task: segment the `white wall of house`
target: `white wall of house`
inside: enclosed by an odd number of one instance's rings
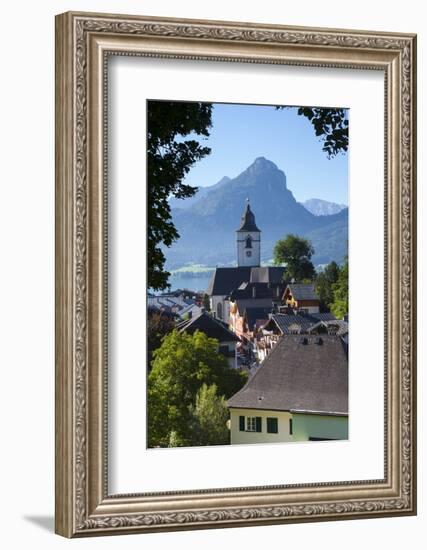
[[[257,409],[244,409],[230,408],[231,432],[231,444],[271,443],[292,441],[293,437],[290,433],[290,420],[292,417],[291,413],[280,411],[265,411]],[[247,431],[248,423],[248,418],[256,418],[261,417],[261,432],[251,431]],[[278,426],[278,433],[267,433],[267,418],[276,418]],[[240,430],[240,416],[245,416],[245,431]]]
[[[230,408],[230,414],[231,444],[270,443],[300,441],[307,441],[311,438],[338,440],[348,439],[348,416],[342,416],[307,414],[291,413],[284,411],[274,411],[270,410]],[[278,433],[267,433],[267,418],[277,418]],[[261,431],[252,431],[251,421],[247,418],[261,418]],[[244,430],[241,430],[240,421],[241,416],[245,417]]]
[[[225,299],[227,296],[214,295],[210,297],[210,303],[211,311],[215,317],[229,324],[230,316],[229,305],[229,301]],[[220,308],[218,308],[218,304],[220,304]],[[221,313],[221,315],[218,314]]]

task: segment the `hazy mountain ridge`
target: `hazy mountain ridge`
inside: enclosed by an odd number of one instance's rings
[[[214,185],[202,187],[202,186],[197,187],[196,193],[192,196],[184,199],[180,199],[173,197],[168,201],[172,209],[179,208],[186,210],[195,204],[200,199],[204,197],[209,194],[212,190],[216,189],[227,183],[232,180],[229,177],[225,176]]]
[[[335,203],[321,199],[313,198],[305,201],[301,203],[306,209],[314,215],[317,216],[331,215],[336,214],[343,210],[343,209],[348,208],[347,205]]]
[[[315,263],[325,263],[332,260],[341,261],[347,252],[348,218],[348,208],[329,216],[315,216],[296,200],[291,191],[287,189],[285,173],[272,162],[260,156],[248,168],[235,178],[224,178],[213,186],[200,188],[190,205],[172,210],[174,222],[181,237],[167,252],[168,268],[175,268],[187,263],[199,263],[212,266],[232,263],[236,258],[236,232],[247,197],[256,216],[256,222],[261,231],[262,250],[261,255],[264,262],[272,258],[274,243],[288,233],[294,233],[311,238],[316,252],[314,259]],[[187,199],[179,202],[185,203]]]

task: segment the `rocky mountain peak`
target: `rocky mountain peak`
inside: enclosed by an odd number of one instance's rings
[[[282,188],[286,189],[286,176],[284,172],[278,168],[275,163],[261,156],[256,158],[251,165],[235,178],[235,181],[241,182],[244,181],[245,185],[252,186],[267,186],[271,188]]]
[[[348,214],[347,208],[334,215],[315,215],[294,199],[291,191],[287,189],[285,173],[277,167],[275,163],[263,157],[258,157],[247,168],[234,178],[222,178],[215,186],[201,187],[194,198],[183,200],[190,206],[173,210],[173,220],[180,236],[167,253],[170,266],[181,266],[188,263],[198,263],[206,265],[229,265],[235,260],[236,252],[235,232],[248,197],[251,210],[256,218],[256,225],[262,232],[261,261],[271,260],[276,241],[290,233],[306,237],[311,240],[316,252],[314,262],[327,263],[333,259],[339,263],[346,254]]]

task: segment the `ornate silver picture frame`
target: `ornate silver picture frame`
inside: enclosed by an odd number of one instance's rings
[[[408,515],[416,514],[416,161],[416,36],[409,34],[309,28],[229,22],[205,21],[69,12],[56,17],[56,510],[56,533],[69,537],[244,526],[298,522]],[[108,492],[107,311],[106,181],[107,175],[107,61],[110,56],[135,56],[254,64],[273,64],[370,70],[384,72],[385,260],[385,359],[384,370],[384,478],[355,481],[314,483],[117,495]]]

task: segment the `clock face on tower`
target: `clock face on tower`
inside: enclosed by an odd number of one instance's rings
[[[250,250],[247,250],[246,252],[246,256],[249,257],[251,257],[252,253]]]

